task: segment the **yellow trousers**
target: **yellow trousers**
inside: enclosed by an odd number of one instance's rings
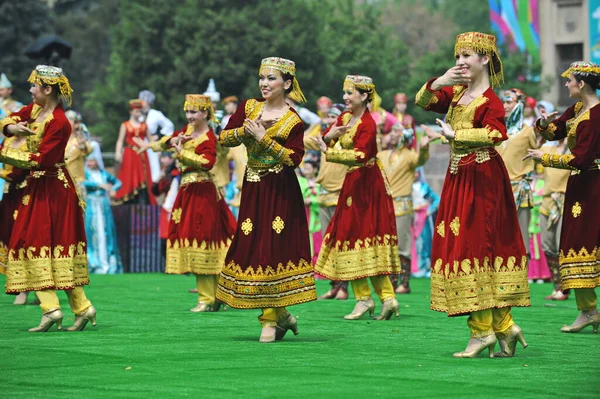
[[[268,308],[262,309],[262,314],[257,318],[263,327],[274,327],[277,325],[277,321],[281,319],[284,316],[288,314],[288,310],[285,307],[281,308]]]
[[[203,303],[212,305],[215,302],[216,290],[218,283],[219,275],[196,275],[196,286],[198,293],[198,301]]]
[[[83,287],[77,287],[71,290],[65,290],[66,295],[67,295],[70,307],[72,311],[75,315],[79,315],[89,308],[92,304],[86,297]],[[44,314],[61,308],[59,300],[55,290],[43,290],[41,291],[35,291],[36,295],[40,302],[40,306]]]
[[[583,289],[574,289],[577,306],[579,311],[592,311],[597,309],[597,296],[594,288],[587,288]]]
[[[468,319],[467,323],[471,331],[471,338],[479,338],[495,334],[496,333],[502,333],[515,324],[511,314],[511,307],[495,309],[490,309],[472,312]]]
[[[382,302],[391,298],[395,298],[394,288],[388,275],[381,275],[379,276],[372,276],[370,279],[375,291]],[[371,298],[371,290],[369,286],[367,278],[362,278],[364,279],[352,280],[351,283],[356,300],[367,300]]]

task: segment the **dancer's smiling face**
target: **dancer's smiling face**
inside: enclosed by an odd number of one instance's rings
[[[259,74],[259,88],[263,97],[267,100],[271,100],[279,98],[285,95],[286,91],[292,86],[292,79],[284,80],[283,74],[278,70],[271,68],[262,68]]]

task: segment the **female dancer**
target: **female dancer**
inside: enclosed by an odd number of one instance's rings
[[[93,153],[88,156],[84,173],[83,186],[86,192],[86,207],[85,218],[86,234],[88,241],[88,261],[90,272],[101,274],[108,274],[123,273],[123,268],[117,244],[116,229],[109,199],[115,196],[115,191],[121,187],[121,182],[114,176],[101,167],[100,160],[96,157],[100,154]]]
[[[237,229],[219,280],[217,298],[235,308],[262,308],[262,315],[258,318],[262,326],[260,342],[273,342],[283,337],[288,329],[298,333],[296,320],[284,307],[316,299],[313,270],[311,263],[309,233],[302,194],[294,170],[301,162],[304,154],[303,139],[303,123],[299,116],[284,100],[287,93],[296,103],[305,101],[296,77],[296,67],[293,61],[276,57],[262,59],[258,84],[264,99],[250,99],[241,104],[221,134],[219,141],[224,146],[233,147],[243,144],[247,147],[248,161],[242,192]]]
[[[68,80],[60,68],[38,65],[27,80],[32,83],[31,92],[34,102],[19,111],[0,121],[0,130],[9,136],[27,136],[27,150],[2,146],[0,152],[0,160],[17,167],[31,170],[20,205],[14,215],[15,221],[9,245],[6,293],[36,291],[43,313],[40,325],[28,331],[35,332],[46,332],[54,323],[61,329],[63,316],[55,290],[65,290],[72,310],[76,317],[73,325],[68,331],[82,330],[89,320],[95,325],[96,311],[86,296],[82,286],[89,283],[86,250],[86,239],[83,215],[74,184],[64,165],[64,155],[71,128],[61,103],[70,103],[72,90]]]
[[[166,274],[183,274],[192,273],[196,275],[196,285],[198,293],[198,303],[190,312],[206,312],[219,309],[215,306],[215,297],[217,282],[235,230],[236,221],[216,185],[210,172],[216,161],[217,153],[217,140],[208,122],[215,119],[210,96],[195,94],[187,94],[183,108],[189,124],[171,136],[165,136],[160,141],[150,144],[140,138],[133,138],[141,155],[150,147],[157,152],[171,148],[176,151],[178,160],[182,165],[182,176],[179,190],[172,209],[167,242]]]
[[[544,114],[535,124],[535,128],[548,140],[559,140],[566,137],[571,153],[566,155],[544,153],[540,150],[528,150],[533,159],[541,159],[543,166],[571,170],[567,185],[564,207],[559,259],[562,290],[574,289],[578,308],[581,312],[572,325],[563,327],[561,331],[569,333],[578,332],[588,326],[593,326],[593,331],[597,332],[600,325],[600,315],[597,309],[597,297],[594,289],[600,285],[600,212],[597,207],[600,202],[600,101],[595,91],[600,89],[600,66],[591,62],[580,61],[572,64],[561,76],[568,79],[565,85],[568,89],[570,97],[579,100],[575,105],[568,108],[562,116],[556,119],[557,113]]]
[[[368,312],[372,315],[375,308],[367,278],[369,277],[383,305],[379,319],[389,319],[394,313],[398,316],[398,304],[389,275],[397,275],[400,271],[396,227],[392,197],[381,163],[377,158],[377,127],[367,108],[367,104],[373,101],[376,93],[371,77],[348,75],[343,83],[344,99],[348,111],[341,114],[335,123],[321,136],[315,138],[328,161],[343,164],[349,167],[339,196],[338,205],[326,232],[315,270],[320,274],[332,280],[350,280],[357,302],[353,311],[343,318],[355,321]]]
[[[502,349],[496,356],[514,356],[517,339],[526,347],[521,329],[514,323],[510,310],[512,306],[530,306],[526,252],[520,231],[510,181],[502,159],[494,148],[495,144],[507,139],[503,105],[492,89],[502,78],[502,65],[496,49],[494,36],[475,32],[468,32],[457,36],[455,47],[456,66],[452,67],[442,77],[430,79],[417,93],[416,103],[424,109],[446,114],[446,122],[436,120],[443,130],[443,137],[450,142],[451,152],[449,169],[444,182],[433,243],[431,281],[431,308],[454,316],[471,314],[467,323],[471,331],[471,338],[465,350],[454,354],[454,357],[474,357],[487,348],[491,358],[498,338]],[[423,126],[429,137],[441,137],[431,129]]]
[[[152,183],[151,173],[147,153],[140,153],[136,139],[140,139],[145,141],[148,136],[148,128],[145,122],[141,121],[143,104],[142,100],[135,99],[129,101],[129,108],[130,116],[129,120],[122,123],[120,130],[115,152],[115,159],[120,165],[117,178],[122,182],[122,186],[117,192],[115,198],[116,201],[134,204],[155,204],[155,198],[151,191]]]

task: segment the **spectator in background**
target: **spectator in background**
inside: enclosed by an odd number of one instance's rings
[[[172,135],[174,131],[174,124],[160,111],[153,108],[156,97],[150,90],[141,90],[138,97],[142,102],[142,114],[140,118],[140,122],[145,122],[148,130],[148,139],[157,140],[161,137]],[[150,150],[147,153],[148,160],[151,170],[152,182],[158,181],[160,174],[160,167],[157,153]]]
[[[534,121],[535,123],[536,117],[535,108],[537,103],[535,99],[531,97],[527,97],[525,102],[524,113],[524,121],[523,119],[524,124],[525,124],[529,126],[533,126]]]
[[[230,117],[234,114],[237,109],[239,105],[239,99],[235,96],[229,96],[224,99],[222,103],[224,107],[225,113],[221,121],[221,129],[225,129],[226,126],[229,121]]]
[[[123,273],[123,268],[117,244],[116,229],[110,203],[110,199],[121,186],[121,182],[114,176],[101,168],[94,152],[86,160],[83,185],[86,192],[86,201],[85,222],[87,241],[89,273],[106,274]]]

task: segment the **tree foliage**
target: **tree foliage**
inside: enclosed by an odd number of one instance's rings
[[[6,74],[13,86],[13,95],[21,101],[25,102],[30,99],[28,78],[30,73],[39,62],[27,57],[24,52],[38,37],[54,33],[53,15],[44,3],[38,0],[20,0],[18,1],[8,1],[0,2],[0,49],[2,49],[0,57],[0,71]]]
[[[94,135],[102,136],[104,149],[110,151],[114,145],[120,123],[128,117],[127,101],[136,97],[141,89],[150,89],[157,95],[156,106],[179,126],[185,123],[182,106],[185,93],[204,93],[210,78],[214,78],[221,96],[236,95],[241,98],[258,97],[257,74],[261,58],[274,55],[292,59],[297,63],[299,81],[312,109],[316,99],[324,94],[341,103],[342,82],[346,74],[361,74],[373,77],[385,108],[392,108],[394,93],[405,92],[412,99],[422,84],[431,77],[438,76],[454,65],[453,48],[455,34],[466,31],[490,31],[488,1],[476,0],[184,0],[177,2],[151,0],[59,0],[55,9],[56,16],[38,0],[2,2],[0,6],[0,42],[4,51],[1,68],[17,86],[17,96],[23,100],[27,93],[26,76],[36,63],[23,55],[23,48],[43,33],[57,33],[73,44],[72,59],[62,65],[75,88],[74,108],[83,109],[85,119]],[[510,53],[501,48],[507,87],[521,87],[529,95],[537,96],[541,88],[535,77],[539,75],[540,66],[530,62],[526,55]],[[409,110],[420,122],[431,123],[436,116],[411,106]]]

